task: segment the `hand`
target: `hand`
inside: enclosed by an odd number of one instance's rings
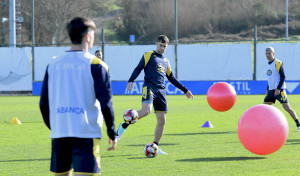
[[[133,87],[133,82],[128,82],[127,86],[127,90],[131,91]]]
[[[109,139],[109,144],[112,144],[112,146],[106,149],[109,151],[113,150],[114,151],[116,149],[117,145],[117,140],[115,137],[115,140]]]
[[[274,93],[275,97],[276,96],[280,94],[280,90],[278,89],[276,89]]]
[[[187,98],[192,98],[193,100],[194,97],[192,93],[188,90],[185,95],[186,95]]]

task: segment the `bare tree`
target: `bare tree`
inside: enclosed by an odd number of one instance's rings
[[[0,5],[0,47],[5,44],[8,44],[9,42],[9,22],[7,21],[2,23],[2,18],[9,18],[9,6],[8,1],[3,1]]]
[[[110,12],[110,5],[117,0],[40,0],[35,2],[35,40],[37,44],[50,44],[54,36],[55,42],[59,45],[65,43],[70,43],[66,31],[66,23],[74,17],[78,16],[82,16],[90,18],[96,21],[96,25],[101,28],[101,26],[98,26],[97,21],[101,15],[105,15]],[[31,1],[27,0],[22,4],[23,13],[25,17],[24,25],[23,36],[24,43],[29,43],[31,40]],[[100,33],[98,29],[95,38],[98,43],[100,39]]]
[[[174,39],[174,13],[174,0],[39,0],[35,1],[35,39],[37,44],[51,44],[53,36],[57,44],[70,43],[65,28],[66,22],[76,16],[83,16],[91,18],[95,21],[97,26],[96,37],[96,42],[100,42],[101,29],[105,28],[106,39],[113,40],[120,39],[127,42],[130,34],[136,34],[136,41],[154,41],[158,34],[163,34],[168,35],[171,41]],[[259,36],[272,37],[277,37],[284,36],[285,13],[285,2],[281,0],[178,0],[178,22],[179,40],[202,40],[209,39],[216,40],[221,39],[224,35],[246,38],[252,37],[254,24],[258,26]],[[31,0],[21,0],[23,21],[22,26],[22,44],[31,44]],[[300,31],[300,4],[299,0],[289,0],[289,21],[290,35],[299,35]],[[0,33],[0,40],[2,44],[8,44],[9,38],[8,31],[1,30]],[[8,16],[8,4],[0,4],[0,13],[3,17]],[[7,23],[0,23],[0,29],[5,29],[9,27]],[[231,37],[232,40],[237,38]],[[225,37],[223,39],[229,39]]]
[[[265,0],[263,1],[257,0],[186,0],[182,1],[178,0],[178,18],[179,38],[184,38],[191,39],[196,35],[209,35],[211,36],[217,34],[241,34],[245,36],[245,33],[250,34],[253,29],[254,25],[263,26],[273,25],[278,25],[279,28],[282,28],[285,21],[285,2],[280,0]],[[124,10],[123,21],[124,21],[122,30],[123,34],[136,33],[138,40],[153,40],[153,34],[164,33],[168,34],[172,39],[174,31],[174,0],[142,0],[138,1],[134,0],[123,0]],[[289,0],[290,13],[291,19],[300,19],[299,5],[299,1],[295,0]],[[298,23],[293,22],[293,30],[296,32],[297,26]],[[279,30],[278,32],[283,35]]]

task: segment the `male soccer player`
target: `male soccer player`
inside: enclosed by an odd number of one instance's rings
[[[275,53],[273,47],[267,47],[265,53],[266,51],[266,55],[268,62],[268,64],[266,72],[268,77],[268,82],[267,93],[264,100],[264,104],[268,104],[270,105],[274,103],[275,103],[276,99],[281,103],[283,107],[290,115],[294,120],[297,126],[297,132],[300,132],[300,126],[298,118],[296,112],[290,107],[285,89],[286,89],[285,79],[285,75],[283,66],[282,62],[274,57]]]
[[[103,55],[101,50],[96,50],[95,52],[95,56],[101,59],[102,59]]]
[[[155,114],[157,119],[157,123],[155,131],[154,141],[153,142],[158,145],[163,134],[164,129],[166,121],[166,116],[168,109],[167,104],[165,82],[165,77],[176,87],[183,91],[187,98],[194,98],[191,92],[175,78],[172,72],[169,61],[163,54],[166,50],[169,43],[169,39],[164,35],[160,35],[156,42],[156,47],[157,47],[155,51],[147,52],[143,55],[138,65],[137,65],[128,81],[127,88],[130,92],[132,89],[134,80],[135,80],[143,69],[145,74],[143,87],[142,100],[142,109],[138,111],[138,119],[148,115],[151,111],[154,105]],[[125,122],[120,124],[118,130],[118,134],[117,139],[119,140],[126,129],[130,124]],[[159,150],[159,154],[167,154],[160,149]]]
[[[115,150],[117,145],[116,134],[114,120],[114,113],[112,105],[112,95],[110,77],[107,65],[100,59],[89,53],[88,49],[92,48],[94,41],[95,24],[92,20],[81,17],[74,17],[67,25],[68,33],[72,43],[71,50],[51,61],[46,70],[45,76],[41,93],[40,104],[40,109],[45,123],[51,131],[50,138],[52,139],[51,162],[50,170],[56,175],[72,175],[73,169],[75,175],[87,175],[100,174],[100,138],[102,138],[102,132],[103,116],[107,127],[107,133],[109,137],[109,142],[113,144],[107,150]]]

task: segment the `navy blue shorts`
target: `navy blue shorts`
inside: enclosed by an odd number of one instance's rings
[[[84,138],[79,138],[70,137],[66,138],[56,138],[52,139],[52,145],[51,162],[50,171],[56,174],[62,174],[70,172],[73,168],[75,174],[88,174],[93,175],[91,174],[97,175],[101,173],[100,164],[100,139]]]
[[[144,86],[143,88],[142,99],[142,103],[153,103],[153,105],[155,112],[166,112],[168,111],[166,95],[166,90],[164,89],[152,89],[151,86]]]
[[[276,99],[281,103],[288,103],[288,100],[287,95],[285,89],[281,89],[283,90],[280,90],[280,94],[276,96],[274,95],[275,91],[276,90],[268,90],[267,94],[264,100],[264,102],[268,102],[275,103]]]

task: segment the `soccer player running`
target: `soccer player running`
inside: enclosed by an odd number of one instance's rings
[[[297,126],[297,132],[300,132],[300,126],[298,118],[296,112],[290,107],[285,89],[286,89],[285,79],[285,75],[283,66],[282,62],[274,57],[275,53],[274,52],[274,48],[272,47],[267,47],[265,53],[266,51],[266,55],[268,62],[267,70],[268,82],[267,93],[264,100],[264,104],[268,104],[270,105],[274,103],[275,103],[276,99],[281,103],[283,107],[290,115],[294,120]]]
[[[45,123],[51,131],[50,136],[52,143],[50,171],[57,175],[72,175],[73,170],[75,175],[92,175],[101,173],[100,164],[100,140],[102,136],[103,116],[107,127],[107,132],[111,146],[108,150],[115,150],[117,145],[114,117],[114,113],[112,103],[112,95],[110,77],[107,65],[100,59],[88,52],[88,49],[92,48],[94,41],[94,35],[96,28],[95,24],[92,20],[81,17],[74,17],[67,25],[67,30],[72,43],[71,50],[66,52],[62,55],[50,62],[46,70],[40,100],[40,109]]]
[[[176,87],[183,91],[187,98],[194,98],[191,92],[175,78],[171,70],[169,60],[162,55],[166,50],[169,43],[169,39],[164,35],[160,35],[156,42],[156,47],[157,47],[155,51],[147,52],[143,55],[139,63],[133,72],[128,82],[127,87],[128,90],[131,91],[133,87],[133,83],[143,69],[145,74],[144,79],[142,98],[142,109],[138,111],[138,120],[148,115],[151,111],[153,106],[154,106],[155,113],[157,121],[154,138],[154,143],[158,145],[160,141],[163,134],[166,121],[166,115],[168,110],[166,97],[165,76]],[[119,140],[127,127],[131,124],[124,122],[119,125],[118,132],[117,140]],[[167,154],[160,149],[158,154]]]

